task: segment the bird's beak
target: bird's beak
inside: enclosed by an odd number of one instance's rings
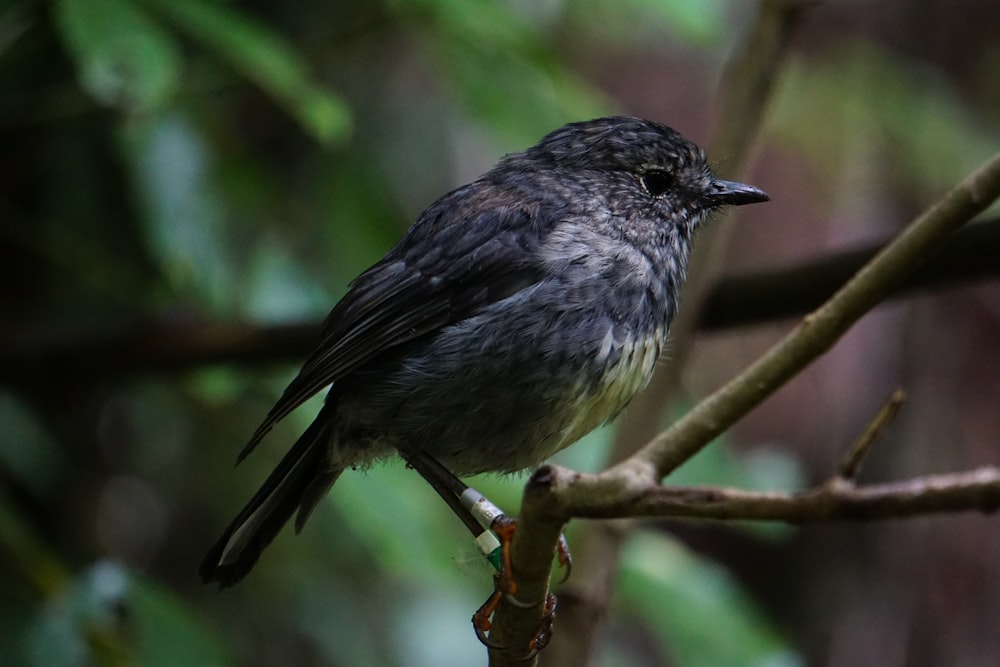
[[[753,186],[737,182],[716,179],[712,184],[705,198],[714,206],[730,205],[742,205],[763,202],[771,199],[765,192]]]

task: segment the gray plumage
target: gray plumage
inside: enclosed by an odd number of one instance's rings
[[[359,276],[325,321],[320,344],[239,455],[243,459],[279,420],[323,388],[331,386],[322,410],[206,556],[199,571],[203,580],[230,586],[247,574],[263,549],[295,512],[297,531],[344,469],[390,455],[398,448],[423,449],[457,475],[516,471],[533,466],[617,415],[650,378],[675,312],[695,227],[715,208],[767,200],[757,188],[714,178],[700,149],[666,126],[641,119],[614,117],[564,125],[524,152],[506,156],[483,177],[448,194],[429,207],[382,260]]]

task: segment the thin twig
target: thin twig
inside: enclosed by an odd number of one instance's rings
[[[905,392],[901,389],[896,389],[883,405],[858,439],[853,445],[838,468],[837,477],[846,480],[854,480],[864,459],[877,438],[896,417],[906,398]]]

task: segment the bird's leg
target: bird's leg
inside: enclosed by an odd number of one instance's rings
[[[569,548],[568,542],[564,534],[560,534],[559,540],[556,547],[556,551],[557,559],[560,565],[564,570],[563,575],[559,582],[561,584],[566,582],[571,575],[573,563],[572,555]]]
[[[509,572],[509,540],[506,552],[506,562],[502,562],[503,555],[502,544],[492,530],[492,525],[497,518],[505,516],[500,510],[483,496],[460,480],[432,457],[422,451],[412,450],[400,450],[401,457],[424,478],[472,533],[478,546],[497,571],[495,582],[501,578],[501,572]],[[490,630],[490,618],[504,593],[500,585],[496,583],[496,590],[472,617],[477,637],[487,647],[498,649],[506,648],[489,641],[486,633]]]
[[[473,616],[472,620],[477,636],[485,646],[495,649],[507,648],[492,643],[487,635],[492,625],[491,619],[502,599],[519,608],[532,608],[535,603],[524,603],[516,598],[517,584],[512,575],[511,553],[510,549],[516,526],[516,519],[507,516],[495,505],[474,489],[464,483],[432,457],[420,450],[400,450],[401,457],[425,479],[473,534],[479,548],[498,572],[494,576],[495,590]],[[551,636],[557,601],[555,595],[548,593],[540,628],[529,643],[527,659],[531,659],[548,644]],[[565,537],[561,535],[557,548],[557,559],[565,571],[561,583],[568,579],[572,566],[572,559]]]
[[[510,604],[523,609],[532,608],[536,603],[525,603],[514,597],[518,587],[512,575],[511,546],[516,527],[516,519],[500,514],[493,519],[490,528],[500,541],[500,566],[494,578],[495,590],[473,616],[472,620],[477,636],[485,645],[496,648],[493,644],[488,643],[487,633],[492,627],[491,619],[501,600],[505,599]],[[548,593],[540,626],[529,643],[528,654],[521,660],[530,660],[547,645],[551,638],[557,603],[555,594]],[[557,549],[558,560],[567,570],[561,582],[565,581],[571,569],[572,560],[565,537],[561,534]]]
[[[407,465],[417,471],[432,487],[475,537],[481,534],[483,530],[479,523],[469,510],[465,508],[460,500],[462,494],[468,490],[468,486],[429,455],[422,451],[400,449],[400,456],[406,461]]]

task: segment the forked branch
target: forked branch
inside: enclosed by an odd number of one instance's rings
[[[810,492],[794,494],[765,494],[727,489],[667,489],[660,481],[832,346],[857,321],[925,260],[948,236],[990,205],[1000,194],[1000,157],[997,153],[908,226],[819,309],[804,318],[799,325],[750,366],[631,457],[598,475],[587,475],[548,465],[533,476],[524,493],[519,528],[512,546],[514,574],[526,599],[545,600],[551,557],[564,522],[574,517],[668,516],[802,521],[838,518],[875,519],[967,510],[994,511],[1000,498],[1000,471],[992,467],[962,473],[932,476],[868,487],[856,487],[851,479],[870,443],[859,445],[833,481]],[[510,647],[526,646],[538,624],[534,611],[501,604],[493,623],[503,644]],[[491,651],[491,664],[503,664],[508,656]]]

